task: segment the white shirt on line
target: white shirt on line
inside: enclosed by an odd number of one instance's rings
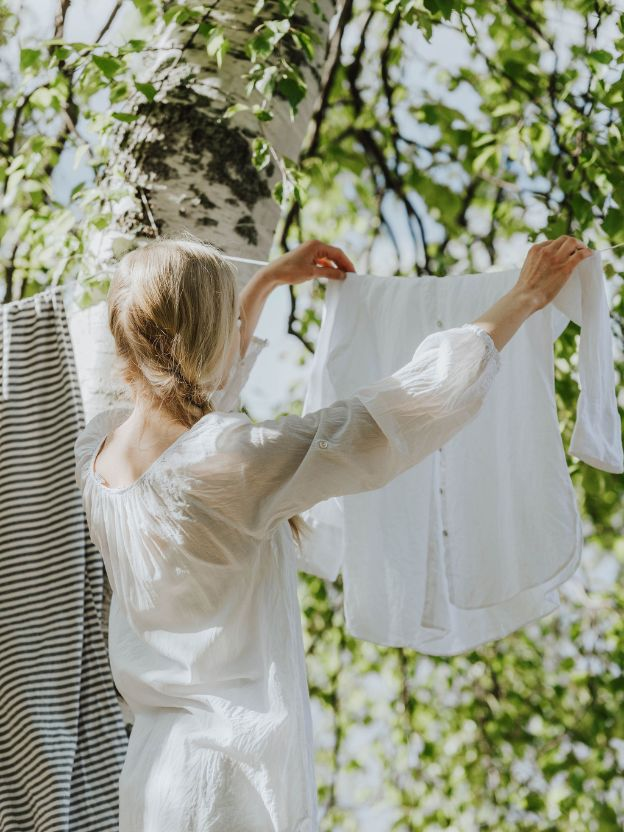
[[[376,491],[330,498],[303,514],[316,531],[298,555],[300,568],[332,580],[342,571],[346,627],[351,635],[387,645],[409,647],[434,655],[456,654],[501,637],[554,610],[559,602],[557,587],[578,569],[583,545],[582,525],[562,443],[555,396],[553,343],[571,319],[581,326],[577,364],[581,389],[569,450],[573,455],[604,471],[623,472],[621,426],[616,402],[612,334],[599,254],[580,263],[553,302],[529,317],[499,355],[493,345],[485,348],[489,359],[474,385],[469,381],[480,354],[476,341],[463,335],[462,322],[475,320],[518,281],[519,269],[446,277],[405,278],[350,275],[343,282],[328,282],[321,328],[302,410],[312,413],[335,400],[358,395],[383,429],[405,471]],[[416,348],[423,359],[429,353],[432,384],[422,381],[423,413],[418,388],[410,388],[411,369],[400,369]],[[462,430],[454,437],[444,429],[446,418],[459,419]],[[455,377],[457,393],[449,392],[448,381]],[[395,397],[388,392],[388,379],[394,378]],[[484,398],[484,379],[490,393]]]

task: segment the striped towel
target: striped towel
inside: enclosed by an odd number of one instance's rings
[[[0,306],[1,377],[0,416],[0,831],[8,832],[118,832],[118,782],[129,742],[110,669],[102,622],[104,575],[102,558],[90,540],[80,494],[75,482],[73,448],[77,434],[84,425],[84,412],[61,287],[53,287],[28,298]]]

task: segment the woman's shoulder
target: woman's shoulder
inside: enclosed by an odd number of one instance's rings
[[[224,439],[224,433],[230,435],[228,429],[238,424],[250,422],[249,416],[243,412],[234,410],[215,410],[203,416],[175,442],[171,453],[163,454],[159,466],[167,476],[171,475],[170,467],[178,465],[183,456],[185,462],[194,459],[199,462],[219,448]],[[78,433],[74,445],[76,482],[81,487],[84,483],[89,465],[94,454],[106,435],[112,432],[130,416],[133,410],[133,406],[119,405],[101,411],[94,415]]]
[[[94,451],[105,435],[127,419],[133,410],[132,406],[120,405],[100,411],[88,420],[84,427],[78,431],[74,444],[74,454],[76,465],[76,481],[80,485],[82,481],[82,475]]]
[[[105,409],[97,413],[89,419],[77,435],[76,444],[78,446],[83,445],[88,439],[93,441],[107,431],[123,422],[133,412],[133,407],[129,405],[117,405],[117,406]]]

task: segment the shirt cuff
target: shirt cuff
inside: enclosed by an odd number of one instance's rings
[[[213,397],[213,401],[219,410],[230,411],[239,411],[241,407],[240,394],[248,379],[252,369],[260,353],[269,344],[269,340],[252,335],[248,344],[245,354],[237,362],[230,379],[223,390],[219,391],[220,395]]]
[[[486,347],[486,352],[488,359],[493,358],[496,364],[496,368],[500,370],[501,356],[500,351],[496,346],[490,334],[480,326],[473,323],[468,323],[463,325],[463,327],[471,330],[482,339]]]

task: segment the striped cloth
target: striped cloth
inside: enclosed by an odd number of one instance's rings
[[[102,558],[90,540],[80,494],[74,479],[73,443],[84,424],[83,406],[61,287],[53,287],[28,298],[0,306],[1,373],[0,420],[0,832],[116,832],[118,828],[118,782],[127,748],[128,738],[112,678],[102,624],[104,577]]]

